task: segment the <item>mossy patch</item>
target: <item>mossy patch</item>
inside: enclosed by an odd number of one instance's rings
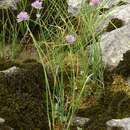
[[[130,88],[126,83],[123,77],[124,76],[118,75],[114,75],[110,78],[111,80],[112,81],[108,80],[105,87],[104,93],[102,93],[99,100],[94,99],[96,100],[95,107],[93,104],[92,107],[90,107],[85,109],[79,110],[78,114],[81,116],[85,116],[89,118],[91,118],[92,122],[91,123],[88,127],[89,130],[106,130],[106,122],[109,120],[116,118],[122,118],[129,117],[130,115]]]
[[[5,75],[4,73],[0,73],[0,117],[2,117],[7,121],[6,124],[14,128],[19,129],[23,128],[24,129],[37,128],[48,129],[47,117],[46,108],[46,101],[45,88],[44,73],[41,64],[36,62],[22,63],[23,64],[16,63],[9,61],[5,63],[5,61],[3,61],[3,65],[1,61],[0,64],[0,70],[3,70],[8,68],[14,65],[21,68],[20,73],[14,73],[14,74],[10,76]]]

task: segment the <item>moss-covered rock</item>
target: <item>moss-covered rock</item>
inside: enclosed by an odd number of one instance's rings
[[[118,75],[112,75],[114,76],[108,75],[111,77],[107,78],[107,82],[105,85],[105,89],[103,94],[102,92],[100,99],[96,101],[95,106],[93,104],[92,107],[87,108],[87,106],[86,105],[86,109],[79,110],[78,114],[84,116],[91,118],[92,122],[88,128],[88,129],[93,130],[106,130],[106,121],[116,118],[121,118],[130,117],[130,88],[126,83],[123,77],[124,76]]]
[[[36,62],[28,62],[20,64],[18,63],[14,63],[10,61],[9,60],[7,65],[7,61],[5,62],[0,62],[0,70],[6,69],[14,65],[20,68],[20,72],[19,73],[15,73],[10,76],[3,73],[0,73],[0,117],[2,117],[6,120],[8,125],[14,128],[20,129],[21,128],[25,129],[34,128],[41,128],[46,130],[48,129],[47,116],[46,109],[45,82],[44,74],[43,70],[42,65]]]

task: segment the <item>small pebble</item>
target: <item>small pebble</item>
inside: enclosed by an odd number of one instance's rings
[[[78,116],[74,118],[73,122],[74,126],[77,125],[75,126],[83,127],[88,124],[88,122],[91,120],[89,118],[83,117],[78,117]]]
[[[1,118],[0,119],[0,124],[3,124],[5,121],[5,119]]]

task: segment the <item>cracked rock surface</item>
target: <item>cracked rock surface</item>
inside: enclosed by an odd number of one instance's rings
[[[130,118],[126,118],[122,119],[113,119],[109,121],[105,124],[107,124],[107,130],[114,130],[115,127],[116,129],[117,130],[130,130]]]

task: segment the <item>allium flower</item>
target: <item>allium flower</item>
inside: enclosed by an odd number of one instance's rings
[[[42,7],[42,2],[38,0],[37,0],[30,5],[36,9],[41,9]]]
[[[24,21],[29,20],[29,16],[27,12],[23,11],[21,11],[17,16],[17,21],[18,23]]]
[[[67,42],[71,44],[76,41],[76,38],[72,35],[67,35],[65,38]]]
[[[93,6],[97,6],[100,2],[100,0],[90,0],[90,5]]]

